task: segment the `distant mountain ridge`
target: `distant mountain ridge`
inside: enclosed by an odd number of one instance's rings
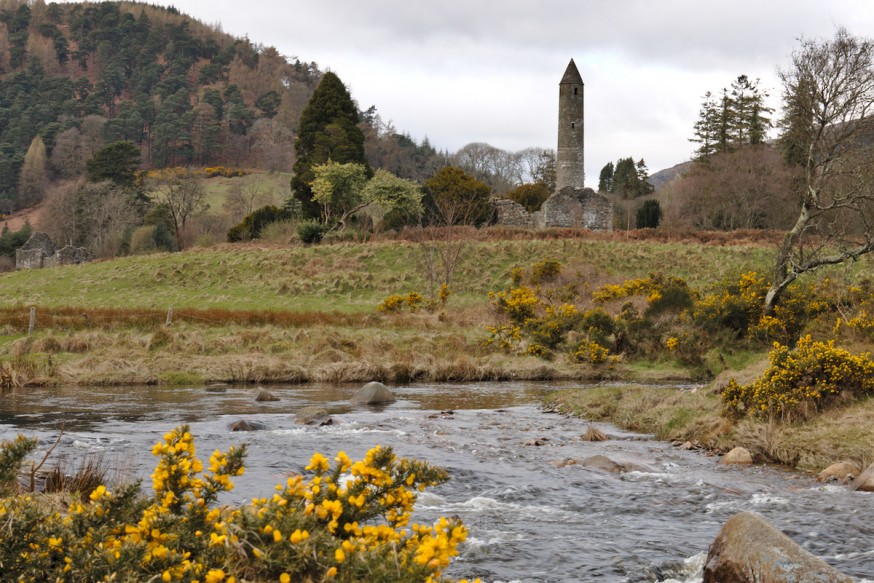
[[[687,173],[694,163],[693,161],[687,161],[675,165],[671,167],[660,170],[650,175],[648,179],[656,191],[657,191],[677,177],[683,176]]]

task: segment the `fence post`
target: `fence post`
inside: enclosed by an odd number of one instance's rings
[[[170,326],[172,322],[173,314],[173,307],[169,308],[167,313],[165,325]]]
[[[30,310],[30,314],[28,331],[28,335],[32,335],[34,331],[35,327],[36,317],[36,308],[31,306]]]

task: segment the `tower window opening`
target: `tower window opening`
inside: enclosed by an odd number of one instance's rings
[[[577,95],[578,91],[578,89],[579,88],[575,87],[573,89],[573,94],[576,95]]]
[[[575,122],[572,122],[571,127],[573,129],[575,129]]]

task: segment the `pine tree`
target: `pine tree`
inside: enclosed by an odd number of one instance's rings
[[[613,186],[614,165],[612,161],[606,164],[601,170],[599,177],[598,192],[612,192]]]
[[[347,89],[337,75],[328,71],[324,76],[301,115],[298,136],[295,145],[296,159],[291,187],[296,199],[300,201],[304,215],[308,217],[318,217],[320,213],[319,205],[313,201],[311,185],[314,178],[313,167],[332,161],[338,163],[357,163],[365,165],[369,177],[371,172],[366,160],[364,148],[364,134],[358,126],[359,118],[358,110]]]
[[[694,133],[690,141],[700,144],[694,154],[695,161],[704,161],[714,154],[733,151],[745,145],[765,143],[768,129],[772,126],[769,115],[774,111],[765,104],[768,94],[759,88],[759,80],[752,81],[745,75],[741,75],[732,82],[731,89],[723,88],[721,97],[717,101],[709,90],[704,96],[698,119],[694,125]]]
[[[718,120],[720,115],[720,111],[713,97],[712,93],[708,91],[703,97],[702,107],[699,111],[699,118],[694,125],[694,137],[690,141],[700,144],[695,153],[695,159],[704,159],[716,152],[718,133]]]

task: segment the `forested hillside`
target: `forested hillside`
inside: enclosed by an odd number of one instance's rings
[[[174,9],[133,2],[69,4],[4,0],[0,4],[0,208],[29,206],[37,201],[21,187],[21,171],[29,148],[44,149],[50,179],[72,178],[84,174],[86,161],[104,144],[128,139],[140,147],[146,167],[190,165],[244,165],[273,170],[291,170],[294,134],[301,113],[321,76],[317,65],[279,54],[275,49],[225,35],[220,29],[191,19]]]

